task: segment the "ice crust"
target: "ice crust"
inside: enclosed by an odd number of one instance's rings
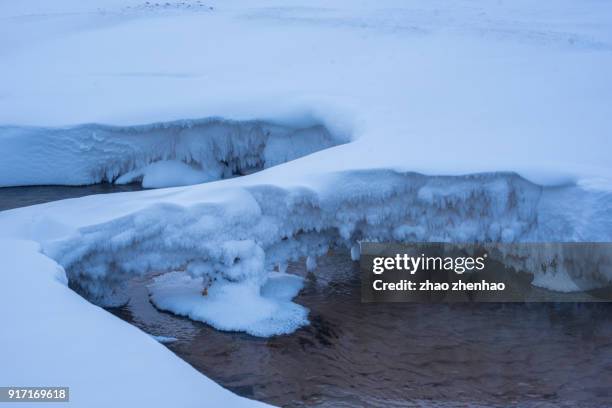
[[[204,185],[179,191],[157,202],[115,219],[80,228],[73,234],[46,243],[43,251],[63,266],[75,287],[94,301],[104,304],[115,304],[123,302],[119,288],[131,276],[164,271],[184,271],[193,277],[242,287],[262,290],[270,270],[284,271],[287,262],[308,257],[307,266],[316,273],[316,258],[336,247],[351,249],[353,258],[358,259],[359,241],[528,242],[577,241],[607,241],[612,239],[612,193],[604,191],[587,191],[577,186],[543,187],[532,183],[513,173],[498,173],[453,177],[436,177],[380,170],[331,174],[321,185],[286,187],[246,184],[227,189],[212,185]],[[600,283],[610,282],[612,271],[574,270],[575,274]],[[193,306],[179,313],[189,315]],[[560,289],[551,284],[550,289]]]
[[[307,258],[307,268],[318,274],[316,258],[335,246],[350,248],[352,260],[359,259],[359,241],[612,241],[611,185],[612,3],[598,0],[486,1],[335,1],[265,0],[261,2],[225,1],[203,11],[188,1],[155,7],[140,0],[42,1],[0,1],[0,185],[49,184],[86,184],[104,181],[139,181],[157,187],[210,181],[265,168],[254,175],[187,187],[87,197],[0,212],[0,313],[6,334],[0,337],[0,361],[12,370],[0,370],[0,384],[71,384],[83,391],[74,394],[73,406],[227,406],[258,405],[227,393],[183,363],[152,338],[84,301],[66,288],[65,280],[90,299],[103,304],[121,303],[121,284],[137,274],[172,273],[187,292],[212,279],[209,298],[188,305],[169,293],[173,280],[152,293],[160,306],[223,326],[218,317],[207,315],[206,306],[226,309],[227,302],[214,303],[216,286],[230,292],[250,291],[242,309],[260,313],[253,321],[233,321],[231,328],[262,334],[297,327],[298,323],[271,325],[267,316],[302,310],[289,300],[297,286],[289,282],[268,280],[272,270],[286,271],[287,261]],[[534,283],[556,290],[572,290],[577,277],[562,273],[537,276]],[[611,271],[577,268],[580,283],[609,283]]]
[[[283,125],[262,121],[238,121],[210,118],[198,120],[186,120],[135,126],[108,126],[94,124],[63,128],[0,126],[0,141],[5,154],[0,162],[0,186],[37,185],[83,185],[107,182],[123,184],[133,182],[142,182],[143,187],[167,187],[201,183],[248,173],[282,163],[346,141],[342,137],[332,135],[324,125],[314,123],[305,125]]]
[[[183,272],[171,272],[155,278],[149,286],[150,299],[157,308],[207,323],[220,330],[233,331],[243,331],[251,335],[265,337],[290,333],[302,326],[308,324],[307,311],[304,307],[290,301],[303,286],[302,277],[271,271],[261,287],[249,281],[241,283],[229,283],[222,280],[216,281],[209,286],[202,277],[194,278]],[[207,293],[205,296],[201,293],[206,286]]]
[[[171,339],[153,337],[89,302],[69,289],[63,268],[40,252],[40,245],[31,241],[0,239],[0,316],[4,328],[0,337],[0,384],[62,384],[70,387],[70,402],[56,405],[89,408],[128,407],[172,407],[196,408],[206,406],[241,408],[252,407],[267,407],[268,405],[240,397],[225,389],[206,377],[158,342]],[[21,406],[30,407],[39,404],[24,402]]]

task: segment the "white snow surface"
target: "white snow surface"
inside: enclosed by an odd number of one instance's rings
[[[39,245],[32,241],[0,240],[0,315],[3,327],[0,343],[0,383],[4,386],[70,386],[70,402],[53,404],[54,406],[95,408],[148,406],[153,407],[200,407],[205,406],[262,407],[267,405],[239,397],[224,389],[198,372],[150,336],[82,298],[67,287],[66,275],[60,266],[39,252]]]
[[[154,339],[161,343],[170,343],[174,342],[178,340],[177,338],[173,337],[163,336],[156,335],[152,336]]]
[[[85,125],[62,128],[0,126],[0,140],[2,144],[3,159],[0,163],[0,186],[31,185],[82,185],[103,182],[113,182],[121,184],[141,181],[144,188],[165,187],[195,184],[234,176],[273,166],[343,142],[344,138],[340,136],[332,136],[325,127],[315,123],[290,126],[257,121],[231,121],[217,118],[186,120],[137,126],[123,126]]]
[[[612,3],[598,0],[502,0],[498,1],[446,0],[313,1],[285,0],[204,2],[204,8],[194,1],[147,4],[141,0],[45,1],[27,0],[0,3],[0,124],[17,126],[11,130],[0,129],[0,152],[12,169],[21,160],[20,172],[10,178],[36,180],[42,167],[49,174],[65,163],[34,152],[42,135],[25,126],[41,127],[61,139],[72,127],[92,123],[120,126],[167,123],[192,118],[221,118],[240,121],[259,120],[296,126],[302,122],[324,124],[332,134],[350,134],[355,141],[334,151],[334,161],[321,154],[316,169],[322,171],[386,168],[432,174],[458,175],[477,172],[514,171],[535,182],[552,184],[592,177],[610,178],[612,137]],[[11,138],[19,136],[24,142],[14,145]],[[84,153],[83,160],[95,159]]]
[[[130,183],[140,178],[142,186],[146,188],[157,188],[197,184],[210,181],[208,174],[202,170],[196,169],[181,161],[173,160],[161,160],[152,163],[144,167],[125,174],[118,178],[115,182],[117,184],[125,184]]]
[[[316,258],[334,247],[351,248],[356,258],[358,241],[543,242],[585,241],[607,242],[612,240],[612,191],[586,190],[576,185],[545,187],[532,183],[513,173],[491,173],[460,176],[427,176],[415,173],[400,173],[390,170],[372,170],[296,176],[297,170],[315,158],[311,155],[249,176],[186,187],[83,197],[0,212],[0,236],[40,241],[44,252],[65,268],[68,276],[79,289],[93,300],[105,304],[122,303],[120,286],[133,276],[168,271],[185,271],[195,277],[220,280],[229,284],[263,286],[270,271],[277,269],[283,272],[288,261],[308,257],[307,268],[316,271]],[[592,270],[594,280],[605,283],[612,279],[612,272]]]
[[[304,307],[290,301],[303,287],[302,277],[276,272],[269,273],[262,287],[249,281],[239,284],[229,284],[222,280],[204,284],[202,277],[194,278],[183,272],[171,272],[155,278],[149,286],[150,299],[157,308],[207,323],[220,330],[233,331],[243,331],[251,335],[265,337],[290,333],[302,326],[308,324],[307,311]],[[203,296],[202,291],[206,286],[208,295]]]
[[[3,240],[0,312],[7,336],[0,338],[0,356],[12,367],[22,367],[13,350],[36,350],[45,364],[27,359],[28,368],[12,374],[0,369],[0,381],[48,383],[55,374],[88,390],[103,381],[85,382],[81,358],[90,344],[101,344],[99,375],[114,373],[117,360],[134,373],[117,376],[118,388],[125,391],[134,384],[158,391],[173,385],[187,402],[218,397],[242,403],[181,362],[150,337],[82,300],[55,279],[63,273],[90,300],[106,304],[121,302],[121,285],[135,275],[168,272],[182,276],[176,291],[192,292],[213,279],[208,296],[178,298],[169,290],[176,282],[155,281],[152,293],[160,307],[210,322],[218,327],[271,335],[269,318],[300,309],[280,293],[295,293],[291,281],[264,289],[272,270],[284,271],[288,261],[307,257],[308,268],[317,273],[316,258],[339,245],[359,257],[358,241],[612,241],[612,75],[612,3],[596,0],[310,1],[226,1],[199,7],[190,1],[152,6],[140,1],[38,1],[0,2],[0,180],[2,185],[34,184],[57,175],[54,184],[83,184],[133,176],[157,186],[182,183],[193,175],[185,166],[209,175],[229,155],[235,163],[250,163],[248,138],[232,139],[227,132],[216,132],[217,138],[188,137],[194,127],[218,123],[232,126],[283,129],[283,138],[268,138],[254,161],[272,163],[257,174],[185,187],[85,197],[0,212],[0,236]],[[248,289],[243,309],[255,304],[253,320],[237,322],[218,295]],[[291,134],[315,127],[346,143],[315,152],[311,136],[295,139]],[[173,177],[155,177],[159,160],[181,162]],[[221,153],[208,163],[200,142],[215,139]],[[48,288],[51,319],[33,309]],[[593,271],[597,276],[580,276],[603,284],[612,280],[611,271]],[[55,369],[59,352],[70,357],[73,370]],[[570,291],[547,275],[536,283]],[[154,392],[151,406],[182,405],[167,403]],[[52,325],[68,321],[66,334]],[[35,340],[50,337],[47,345]]]

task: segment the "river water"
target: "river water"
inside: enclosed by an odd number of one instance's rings
[[[263,339],[239,333],[219,332],[205,325],[158,311],[149,302],[145,286],[147,278],[131,282],[132,301],[124,307],[112,311],[119,316],[149,333],[178,338],[167,346],[194,367],[222,385],[241,395],[282,406],[301,407],[508,406],[559,407],[612,407],[612,304],[369,304],[361,304],[358,267],[346,253],[335,253],[321,259],[317,271],[307,275],[303,263],[291,264],[289,272],[307,276],[306,287],[295,301],[309,308],[311,325],[289,335]]]
[[[43,203],[53,201],[90,195],[142,190],[141,184],[133,184],[117,185],[105,183],[85,186],[33,186],[11,187],[4,187],[0,188],[0,211]]]
[[[195,368],[225,387],[241,395],[281,406],[296,407],[447,407],[455,406],[580,407],[612,407],[612,304],[408,304],[361,304],[358,266],[343,252],[330,254],[319,260],[315,273],[306,273],[303,262],[291,264],[288,272],[306,276],[306,286],[295,301],[309,308],[311,324],[289,335],[263,339],[240,333],[219,332],[206,325],[156,310],[149,302],[146,287],[149,278],[135,279],[128,284],[131,300],[123,307],[108,310],[150,334],[178,338],[166,346]],[[114,187],[36,187],[0,189],[0,208],[4,209],[71,196],[117,191]]]

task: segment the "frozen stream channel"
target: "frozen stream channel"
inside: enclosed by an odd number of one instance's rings
[[[134,280],[131,285],[132,300],[125,307],[112,310],[118,316],[150,333],[179,339],[167,345],[171,350],[215,381],[241,395],[281,406],[377,407],[450,406],[597,407],[609,406],[612,400],[612,304],[553,304],[461,305],[361,304],[357,264],[353,263],[347,254],[333,254],[320,259],[317,278],[309,274],[305,288],[295,301],[309,308],[311,325],[289,335],[263,339],[239,333],[220,332],[208,326],[156,310],[148,300],[145,280]],[[306,275],[304,263],[291,264],[288,272]]]
[[[131,301],[123,307],[108,310],[152,335],[175,337],[176,341],[166,344],[170,349],[213,380],[241,395],[283,406],[381,406],[452,406],[479,403],[484,406],[567,406],[596,407],[609,406],[612,402],[612,304],[553,304],[465,305],[361,304],[357,266],[347,254],[339,253],[320,258],[316,274],[307,274],[303,262],[290,264],[288,272],[306,276],[306,287],[294,301],[309,308],[310,325],[290,335],[262,339],[239,333],[220,332],[206,325],[156,310],[148,300],[146,285],[149,279],[134,279],[129,286]],[[136,186],[113,186],[95,185],[84,187],[21,187],[0,189],[0,208],[4,209],[75,196],[140,188]]]

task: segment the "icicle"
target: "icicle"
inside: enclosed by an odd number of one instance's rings
[[[310,256],[308,256],[306,260],[306,268],[308,272],[311,272],[315,270],[317,266],[317,264],[316,257]]]
[[[354,261],[359,261],[360,257],[360,247],[358,243],[355,243],[351,248],[351,259]]]

